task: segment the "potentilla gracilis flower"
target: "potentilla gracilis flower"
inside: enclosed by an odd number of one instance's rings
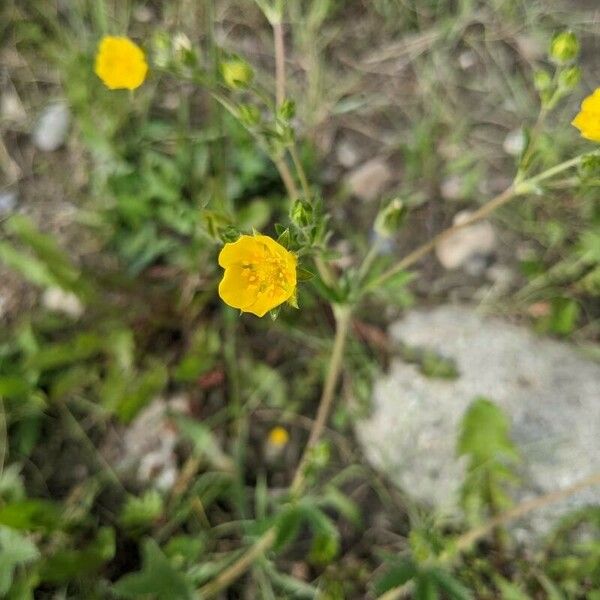
[[[295,255],[269,236],[257,235],[243,235],[235,242],[225,244],[219,255],[219,265],[226,270],[219,286],[219,295],[225,303],[244,312],[249,312],[261,317],[274,308],[295,297],[297,280],[296,275],[297,260]]]
[[[105,36],[100,42],[96,56],[95,65],[95,72],[107,87],[111,89],[127,89],[132,90],[138,88],[144,81],[148,71],[148,67],[143,50],[127,37]]]

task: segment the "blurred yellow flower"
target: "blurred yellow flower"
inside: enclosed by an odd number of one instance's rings
[[[600,88],[597,88],[594,92],[583,101],[580,111],[572,122],[572,125],[579,129],[583,137],[593,141],[600,142]]]
[[[109,89],[127,89],[132,90],[140,86],[144,81],[147,73],[148,67],[143,50],[127,37],[104,36],[100,42],[96,56],[95,65],[95,73]]]
[[[284,428],[280,426],[276,426],[269,431],[268,438],[268,444],[274,447],[281,448],[288,444],[289,439],[289,435],[288,431]]]
[[[264,235],[243,235],[235,242],[225,244],[219,255],[219,265],[226,270],[219,286],[219,295],[225,303],[244,312],[249,312],[261,317],[274,308],[286,301],[294,298],[296,290],[296,269],[297,261],[295,255],[274,240]]]

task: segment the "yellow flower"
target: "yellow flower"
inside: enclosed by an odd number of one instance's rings
[[[597,88],[593,93],[584,100],[581,106],[581,110],[572,122],[572,125],[579,129],[583,137],[593,141],[600,142],[600,88]]]
[[[268,444],[273,447],[280,448],[286,446],[289,440],[289,435],[288,431],[284,428],[280,426],[276,426],[269,431],[268,438]]]
[[[296,269],[297,261],[295,255],[274,240],[265,235],[242,235],[235,243],[226,243],[219,255],[219,265],[226,270],[219,286],[219,295],[225,303],[244,312],[250,312],[260,317],[287,300],[294,298],[296,290]]]
[[[138,87],[144,82],[148,68],[143,50],[128,38],[124,37],[104,36],[100,42],[96,56],[95,67],[95,73],[109,89],[127,89],[132,90]]]

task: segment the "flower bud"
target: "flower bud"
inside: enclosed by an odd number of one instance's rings
[[[388,238],[393,236],[402,224],[406,215],[406,208],[403,202],[398,197],[389,203],[385,208],[380,211],[376,218],[374,226],[375,231],[381,238]]]
[[[252,81],[254,73],[249,64],[240,59],[237,58],[224,61],[220,64],[221,74],[226,85],[232,90],[247,88]]]
[[[240,104],[238,107],[238,117],[241,123],[247,127],[251,127],[255,126],[259,124],[261,119],[261,115],[259,110],[256,106],[248,104]]]
[[[572,66],[561,71],[559,75],[559,87],[564,90],[567,91],[573,90],[579,83],[581,79],[581,69],[577,66]]]
[[[536,90],[540,92],[548,90],[552,84],[552,80],[550,75],[547,71],[543,70],[539,70],[534,73],[534,85]]]
[[[270,430],[269,435],[268,433],[267,443],[271,446],[275,448],[280,449],[284,447],[288,444],[289,440],[289,433],[285,428],[280,426],[276,426]]]
[[[293,223],[299,227],[305,227],[312,223],[313,217],[313,208],[311,204],[301,199],[297,199],[293,204],[290,213],[290,217]]]
[[[570,31],[565,31],[556,35],[551,42],[550,51],[550,58],[559,64],[565,64],[573,60],[578,56],[580,48],[579,42],[575,34]]]
[[[296,105],[294,101],[287,98],[281,105],[278,109],[278,114],[283,120],[289,121],[295,117],[296,111]]]

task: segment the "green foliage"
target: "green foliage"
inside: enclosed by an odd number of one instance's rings
[[[126,598],[142,598],[150,596],[167,600],[191,600],[193,596],[191,584],[184,575],[177,571],[153,539],[147,539],[143,544],[143,568],[138,572],[130,574],[122,578],[115,584],[114,589],[117,593]]]
[[[26,536],[8,527],[0,526],[0,593],[4,597],[10,590],[13,580],[15,569],[30,563],[39,557],[39,553],[35,544]]]
[[[506,490],[507,485],[516,481],[514,470],[519,454],[509,435],[509,420],[496,405],[484,398],[477,398],[472,403],[462,420],[457,447],[458,455],[468,457],[466,478],[462,488],[462,501],[466,514],[471,521],[478,521],[485,513],[486,509],[495,512],[504,509],[511,503]]]
[[[115,552],[115,534],[111,527],[99,528],[95,539],[82,549],[78,550],[68,549],[59,550],[42,562],[39,571],[40,580],[46,582],[55,584],[68,582],[75,579],[79,579],[95,574],[107,562],[113,559]]]
[[[163,509],[163,500],[160,494],[155,490],[148,490],[140,497],[130,496],[127,500],[122,511],[120,521],[124,527],[131,530],[138,531],[148,528],[162,515]]]

